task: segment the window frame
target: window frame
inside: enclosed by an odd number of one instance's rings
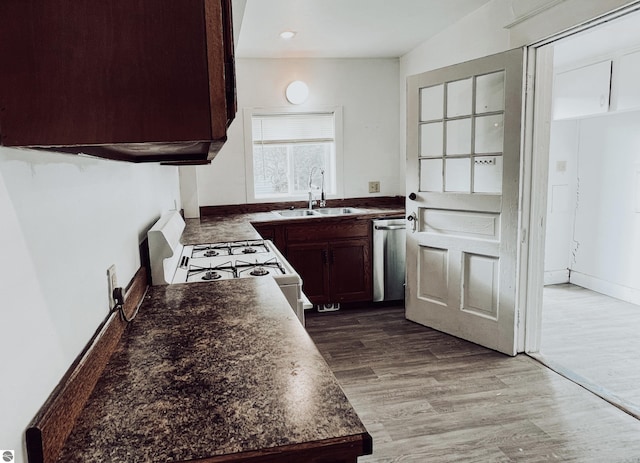
[[[326,194],[327,199],[343,198],[343,192],[343,111],[341,106],[332,106],[330,107],[322,107],[306,108],[302,110],[296,110],[289,108],[260,108],[256,107],[243,109],[244,145],[245,173],[245,183],[247,202],[260,203],[284,202],[308,200],[308,193],[286,196],[278,195],[255,198],[254,173],[252,119],[254,115],[289,115],[315,113],[333,113],[335,128],[334,138],[335,148],[335,168],[336,190],[335,194]],[[320,190],[314,193],[314,199],[319,200]]]

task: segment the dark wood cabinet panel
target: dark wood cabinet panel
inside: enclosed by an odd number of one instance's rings
[[[287,249],[287,258],[303,279],[305,293],[314,304],[368,301],[372,299],[372,270],[370,229],[368,221],[337,221],[324,225],[320,223],[310,224],[306,230],[304,223],[286,227]],[[361,237],[348,238],[357,235]],[[345,231],[341,236],[340,230]]]
[[[286,242],[284,238],[284,227],[276,225],[263,225],[258,223],[254,223],[253,226],[263,239],[272,241],[279,251],[285,255],[286,255]]]
[[[302,244],[289,244],[287,248],[289,261],[303,279],[303,290],[309,299],[315,304],[367,301],[372,299],[372,288],[370,250],[370,241],[366,238],[335,241],[313,242]]]
[[[294,242],[305,242],[311,239],[315,241],[323,241],[356,237],[364,237],[368,236],[370,227],[370,221],[366,220],[340,219],[334,220],[328,219],[324,219],[295,224],[286,226],[286,239],[287,243]]]
[[[277,226],[264,225],[254,224],[253,226],[263,239],[271,241],[275,243],[276,230]]]
[[[347,219],[327,219],[318,220],[305,220],[294,223],[252,223],[263,238],[272,240],[303,279],[303,291],[313,304],[372,301],[372,293],[371,224],[369,220]]]
[[[330,297],[332,302],[370,301],[372,297],[372,264],[370,256],[371,243],[367,238],[362,238],[329,243],[330,283]]]
[[[327,299],[330,289],[328,258],[328,248],[326,243],[309,243],[307,244],[291,244],[287,246],[287,260],[291,264],[301,277],[303,281],[303,291],[308,298],[315,304],[329,301]]]
[[[82,152],[99,156],[134,161],[205,161],[213,156],[226,140],[226,130],[236,111],[230,0],[132,0],[124,2],[91,2],[71,0],[3,0],[0,4],[0,60],[5,70],[0,75],[0,124],[2,145],[44,148],[66,152]]]

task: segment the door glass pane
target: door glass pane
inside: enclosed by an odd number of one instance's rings
[[[443,190],[442,163],[442,159],[428,159],[424,160],[420,160],[420,191],[427,191],[440,192]]]
[[[444,84],[420,89],[420,102],[421,114],[420,121],[428,121],[432,120],[443,119],[444,95]]]
[[[500,111],[504,110],[504,71],[499,72],[476,77],[476,96],[475,113],[482,113]]]
[[[503,114],[498,115],[477,117],[475,120],[476,124],[475,131],[475,153],[501,153],[503,150]]]
[[[443,123],[441,122],[434,123],[422,124],[420,127],[420,151],[419,156],[424,157],[438,157],[443,155]]]
[[[467,115],[471,115],[472,103],[472,78],[461,80],[462,81],[451,82],[447,84],[447,118]]]
[[[488,156],[486,157],[476,157],[474,160],[474,178],[473,191],[479,193],[502,193],[502,180],[503,160],[502,156]]]
[[[471,177],[470,158],[459,158],[457,159],[445,159],[445,191],[452,192],[470,192]]]
[[[446,155],[467,154],[471,154],[471,118],[466,118],[452,121],[447,121],[446,126]]]

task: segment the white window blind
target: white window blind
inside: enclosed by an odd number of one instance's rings
[[[334,113],[298,113],[296,114],[274,114],[266,115],[254,114],[252,118],[252,136],[254,145],[288,143],[330,142],[334,140],[335,134]]]

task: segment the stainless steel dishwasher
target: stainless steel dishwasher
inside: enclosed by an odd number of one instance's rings
[[[404,300],[405,269],[406,237],[405,233],[406,223],[404,218],[377,219],[373,220],[373,301]]]

